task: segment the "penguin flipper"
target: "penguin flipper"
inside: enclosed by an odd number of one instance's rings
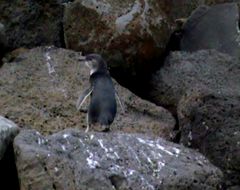
[[[118,95],[117,91],[115,91],[115,96],[116,96],[121,108],[123,113],[125,113],[125,110],[123,105]]]
[[[90,94],[91,96],[91,94],[93,90],[92,88],[89,88],[85,90],[81,96],[80,95],[77,101],[76,106],[77,110],[80,110],[81,108],[81,107],[85,101],[88,97]]]

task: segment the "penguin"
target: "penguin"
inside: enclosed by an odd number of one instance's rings
[[[90,103],[88,107],[87,118],[87,127],[85,132],[88,132],[89,128],[89,125],[101,125],[101,131],[110,131],[110,126],[114,120],[117,110],[116,96],[118,100],[123,111],[123,107],[119,98],[115,90],[114,85],[108,70],[107,65],[104,59],[98,54],[87,54],[84,59],[85,64],[90,70],[90,79],[89,77],[90,84],[90,88],[86,89],[83,93],[78,99],[76,105],[77,110],[80,110],[82,106],[86,99],[90,96]]]

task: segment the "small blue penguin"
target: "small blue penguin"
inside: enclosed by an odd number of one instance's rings
[[[88,54],[85,58],[85,62],[86,66],[90,68],[90,88],[86,89],[83,93],[79,98],[76,105],[77,109],[80,110],[83,104],[87,98],[91,95],[90,103],[88,108],[87,119],[87,124],[86,133],[89,129],[89,125],[100,124],[103,131],[108,131],[110,128],[110,126],[114,120],[117,110],[116,96],[119,101],[121,108],[123,109],[122,105],[118,96],[116,93],[111,77],[107,68],[107,65],[103,58],[98,54]]]

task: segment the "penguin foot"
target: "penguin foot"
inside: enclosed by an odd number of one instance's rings
[[[104,125],[100,125],[100,131],[103,132],[109,132],[110,130],[110,126]]]
[[[87,113],[88,111],[88,109],[81,108],[79,111],[83,113]]]
[[[110,128],[108,127],[104,129],[100,132],[110,132]]]

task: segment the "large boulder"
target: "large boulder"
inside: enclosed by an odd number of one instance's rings
[[[239,52],[240,47],[239,42],[240,38],[239,31],[239,20],[238,7],[236,3],[224,3],[226,4],[221,4],[210,7],[206,6],[202,6],[195,10],[184,25],[183,28],[183,36],[181,42],[181,47],[180,47],[182,51],[195,51],[203,49],[215,49],[221,52],[226,53],[235,57],[240,57],[240,50]]]
[[[172,52],[165,62],[164,66],[153,75],[151,83],[152,90],[150,92],[150,96],[153,101],[158,104],[176,108],[181,97],[189,90],[196,87],[199,88],[209,88],[215,91],[220,94],[240,95],[240,89],[238,84],[240,80],[240,70],[238,61],[234,59],[226,54],[221,53],[214,50],[203,50],[192,53],[184,52]]]
[[[107,189],[111,190],[120,189],[146,189],[153,190],[157,189],[168,190],[203,190],[201,189],[212,190],[221,189],[222,175],[219,169],[215,167],[204,157],[200,154],[194,151],[158,138],[157,139],[145,136],[133,134],[105,133],[85,133],[78,130],[68,129],[51,136],[44,137],[34,130],[24,130],[15,138],[14,145],[18,174],[20,179],[20,185],[21,189],[33,189],[37,190],[44,189],[82,189],[103,190]]]
[[[0,70],[0,113],[15,121],[18,125],[24,128],[34,128],[46,134],[58,131],[67,127],[86,128],[86,113],[82,112],[77,112],[75,105],[79,95],[90,86],[89,81],[89,70],[84,64],[79,62],[80,53],[63,49],[59,49],[51,47],[41,47],[26,51],[16,58],[16,62],[5,63]],[[174,129],[175,121],[170,112],[163,108],[141,99],[115,82],[116,89],[125,108],[125,113],[121,111],[120,106],[118,106],[118,112],[112,127],[113,132],[117,130],[128,132],[134,132],[149,133],[170,139],[170,132]],[[87,107],[88,103],[87,101],[84,106]]]
[[[139,72],[147,73],[148,70],[152,68],[154,60],[162,56],[171,33],[173,32],[176,26],[175,19],[189,16],[192,10],[202,3],[202,1],[183,0],[173,1],[166,0],[158,1],[146,0],[142,1],[138,0],[127,0],[123,1],[109,0],[104,1],[86,0],[77,0],[72,3],[67,4],[65,8],[64,21],[64,30],[66,47],[72,49],[85,52],[100,52],[105,55],[108,60],[111,68],[120,67],[127,70],[133,75]]]
[[[0,161],[3,158],[4,154],[8,147],[13,141],[14,137],[18,134],[19,130],[19,128],[16,124],[9,120],[1,116],[0,117]]]
[[[232,96],[226,93],[224,94],[207,89],[194,89],[184,95],[178,104],[178,116],[181,133],[181,143],[187,146],[197,149],[211,160],[211,162],[220,168],[225,172],[226,180],[227,185],[238,184],[239,186],[240,178],[240,130],[239,132],[240,124],[240,96]]]
[[[165,55],[165,49],[169,41],[170,36],[172,32],[179,28],[175,20],[181,18],[186,18],[190,16],[191,12],[199,6],[205,4],[209,5],[227,2],[227,0],[177,0],[173,1],[165,0],[158,1],[146,0],[142,1],[138,0],[127,0],[123,1],[109,0],[104,1],[86,0],[78,0],[69,3],[65,6],[64,21],[63,19],[64,27],[65,43],[67,48],[85,52],[100,52],[109,60],[109,64],[113,70],[119,67],[125,72],[131,75],[144,75],[152,70],[155,62]],[[228,13],[229,17],[233,15],[232,20],[236,20],[235,10],[231,9]],[[223,19],[218,19],[219,23]],[[228,26],[232,26],[231,21]]]
[[[179,120],[179,125],[181,133],[181,143],[199,150],[205,155],[215,164],[224,170],[227,178],[234,183],[239,183],[240,173],[239,163],[240,153],[240,146],[239,141],[240,137],[239,130],[240,119],[239,115],[240,107],[240,89],[239,85],[240,77],[240,71],[239,62],[226,54],[220,53],[214,50],[203,50],[193,53],[179,52],[175,52],[171,54],[162,69],[155,74],[152,82],[153,90],[151,95],[154,101],[159,104],[163,104],[167,106],[175,109]]]
[[[0,7],[0,20],[5,26],[7,39],[9,47],[13,49],[21,47],[33,47],[41,45],[46,45],[53,44],[57,46],[62,46],[64,42],[63,41],[63,30],[62,26],[63,10],[63,5],[56,0],[48,1],[28,1],[20,0],[16,1],[1,0]]]

